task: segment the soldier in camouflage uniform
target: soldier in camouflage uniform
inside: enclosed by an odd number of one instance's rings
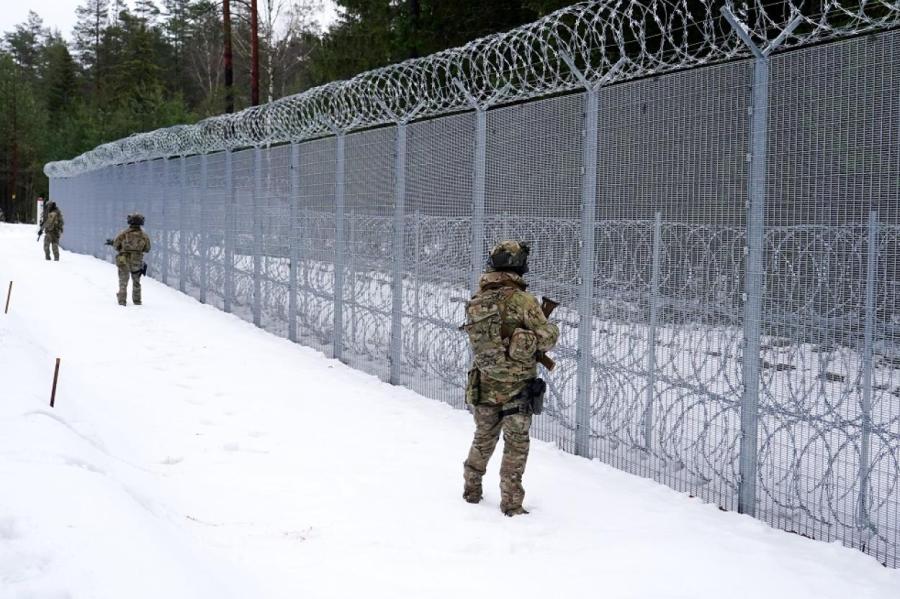
[[[472,445],[464,465],[464,500],[476,504],[482,499],[482,478],[502,431],[504,439],[504,451],[500,471],[501,509],[508,517],[528,513],[522,506],[524,495],[522,480],[530,445],[529,433],[532,417],[530,402],[522,397],[523,390],[537,377],[536,351],[549,351],[556,343],[559,332],[557,326],[548,322],[535,296],[525,291],[527,285],[522,277],[528,270],[527,263],[528,245],[517,241],[503,241],[491,250],[488,270],[480,278],[478,291],[466,306],[467,322],[462,328],[468,333],[474,356],[466,393],[468,402],[472,407],[476,428]]]
[[[141,228],[145,221],[143,215],[136,213],[128,216],[127,221],[129,227],[123,230],[112,240],[107,242],[117,250],[116,263],[118,268],[119,288],[117,295],[118,304],[122,306],[126,305],[128,279],[130,274],[132,282],[132,297],[134,305],[142,305],[140,280],[142,275],[143,261],[143,255],[151,250],[151,245],[149,237]]]
[[[58,244],[64,228],[64,222],[62,214],[55,202],[50,201],[46,207],[46,215],[42,223],[42,230],[44,234],[44,242],[43,246],[46,260],[51,260],[51,247],[53,254],[53,260],[59,261],[59,248]]]

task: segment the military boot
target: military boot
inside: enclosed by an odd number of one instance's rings
[[[121,306],[126,306],[126,297],[124,294],[118,293],[116,295],[118,303]]]
[[[463,499],[469,503],[476,504],[480,502],[483,496],[482,487],[480,483],[476,485],[471,485],[467,483],[464,488]]]
[[[464,488],[463,497],[465,501],[475,504],[480,502],[483,496],[482,487],[481,474],[470,468],[466,467],[464,470]]]
[[[522,490],[520,485],[516,484],[510,485],[508,481],[501,480],[501,496],[500,509],[505,515],[510,517],[518,515],[528,514],[529,512],[522,507],[524,496],[524,490]]]

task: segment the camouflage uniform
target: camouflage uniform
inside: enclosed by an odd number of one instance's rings
[[[43,224],[44,240],[43,246],[46,260],[51,260],[51,247],[53,254],[53,259],[59,261],[59,248],[58,244],[64,228],[64,222],[62,214],[57,207],[49,209]]]
[[[490,294],[496,294],[502,323],[501,332],[504,347],[492,348],[474,348],[476,355],[497,351],[502,368],[492,370],[491,376],[479,370],[478,399],[473,408],[476,431],[464,468],[464,499],[475,504],[482,498],[482,478],[502,431],[504,439],[504,451],[500,470],[501,510],[508,515],[527,513],[522,507],[524,496],[522,480],[530,445],[529,433],[532,417],[530,410],[516,397],[537,374],[535,350],[547,351],[555,345],[558,337],[558,328],[547,321],[536,298],[525,290],[526,284],[522,276],[514,272],[484,272],[479,283],[479,290],[473,297],[473,302]]]
[[[135,305],[141,305],[141,271],[143,264],[143,254],[150,251],[151,247],[149,236],[143,231],[139,225],[131,225],[126,229],[122,230],[113,240],[112,245],[117,251],[116,264],[118,268],[119,288],[117,298],[119,305],[126,305],[128,279],[130,274],[132,282],[132,298]]]

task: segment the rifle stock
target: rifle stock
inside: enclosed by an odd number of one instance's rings
[[[548,318],[550,317],[552,313],[560,304],[556,301],[544,296],[541,300],[541,308],[544,315]],[[536,354],[537,361],[545,367],[549,371],[554,370],[556,363],[549,355],[542,351],[538,351]]]

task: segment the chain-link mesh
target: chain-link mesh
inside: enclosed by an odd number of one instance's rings
[[[236,115],[127,139],[63,164],[48,165],[52,197],[66,213],[65,248],[111,260],[101,241],[123,228],[128,212],[143,211],[154,247],[148,258],[152,275],[196,298],[384,379],[461,408],[469,354],[466,338],[457,329],[490,245],[506,237],[532,243],[530,289],[561,302],[554,316],[561,331],[544,414],[535,419],[534,436],[792,531],[861,548],[890,566],[900,566],[900,263],[900,31],[877,31],[900,23],[900,6],[893,2],[822,2],[802,5],[753,3],[732,13],[733,27],[703,2],[583,3],[535,24],[421,60],[383,69]],[[861,32],[865,35],[808,47],[799,46]]]

